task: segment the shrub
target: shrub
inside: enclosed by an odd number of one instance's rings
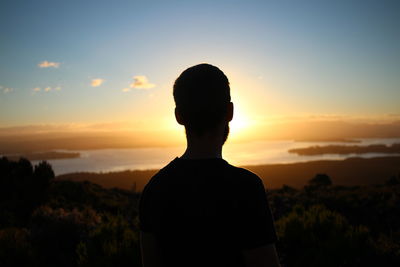
[[[141,266],[141,262],[138,232],[133,231],[132,228],[122,216],[108,216],[108,220],[100,225],[90,233],[88,241],[80,243],[77,249],[78,259],[78,266],[117,266],[121,267],[128,266]]]
[[[42,206],[33,213],[31,223],[31,237],[32,243],[35,248],[35,253],[37,254],[40,265],[53,266],[72,266],[76,265],[76,250],[78,243],[87,238],[89,232],[97,226],[101,222],[101,217],[93,210],[89,208],[81,211],[74,209],[70,211],[61,208],[57,209],[53,209],[47,206]]]
[[[306,210],[301,206],[297,206],[286,216],[276,222],[277,231],[279,238],[279,247],[286,264],[289,266],[333,266],[357,266],[368,253],[369,249],[368,242],[368,229],[362,226],[356,227],[352,227],[343,216],[335,212],[330,211],[323,206],[315,205]]]
[[[16,266],[20,267],[25,266],[32,266],[33,254],[32,248],[29,239],[29,231],[24,228],[16,228],[11,228],[0,229],[0,266]]]

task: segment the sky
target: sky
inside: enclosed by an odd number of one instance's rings
[[[205,62],[221,67],[230,80],[236,116],[231,124],[239,128],[254,124],[262,124],[277,118],[327,117],[354,118],[400,118],[400,2],[379,0],[313,1],[136,1],[75,1],[67,0],[36,1],[2,0],[0,4],[0,128],[29,125],[108,125],[112,128],[126,126],[134,129],[177,128],[173,115],[172,84],[177,77],[186,67]]]

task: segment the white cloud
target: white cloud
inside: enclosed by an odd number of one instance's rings
[[[129,92],[132,90],[129,88],[124,88],[123,87],[122,92]]]
[[[44,61],[42,62],[41,62],[37,65],[41,68],[47,68],[51,67],[54,68],[58,68],[60,64],[61,63],[55,62]]]
[[[61,86],[53,87],[48,86],[43,88],[37,87],[33,88],[33,93],[41,92],[42,91],[44,92],[59,91],[63,88],[59,87]]]
[[[3,93],[6,94],[11,92],[15,90],[13,88],[3,87],[1,85],[0,89],[2,89]]]
[[[147,77],[143,75],[133,76],[134,81],[130,85],[131,88],[140,89],[149,89],[155,87],[155,84],[150,83],[147,78]]]
[[[91,84],[92,87],[97,87],[104,83],[104,79],[98,78],[96,79],[92,79]]]

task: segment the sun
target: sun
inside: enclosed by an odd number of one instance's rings
[[[235,107],[234,114],[232,121],[229,123],[230,129],[230,134],[234,137],[240,136],[243,135],[250,125],[251,124],[248,116],[241,110]]]

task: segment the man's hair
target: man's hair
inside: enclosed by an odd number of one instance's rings
[[[228,104],[231,101],[229,81],[225,74],[218,68],[209,64],[200,64],[191,67],[182,72],[180,76],[175,81],[173,89],[173,94],[177,110],[187,131],[201,135],[213,128],[225,118]]]

